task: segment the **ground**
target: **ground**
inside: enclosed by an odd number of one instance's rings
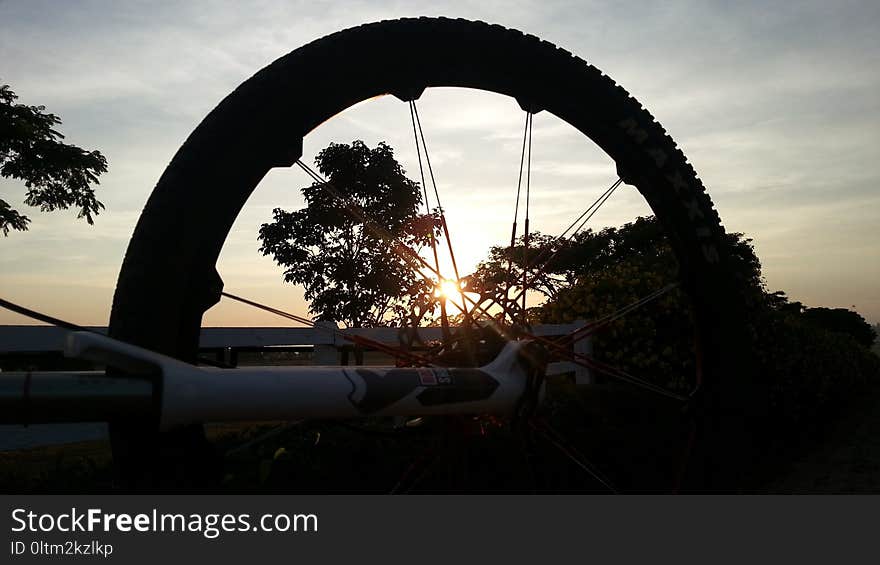
[[[811,437],[802,438],[802,446],[791,446],[773,467],[773,475],[757,492],[766,493],[880,493],[880,387],[875,387],[858,399],[826,429],[811,433]],[[86,492],[105,491],[111,488],[110,451],[107,441],[91,441],[64,445],[0,452],[0,492]],[[279,443],[292,448],[292,438],[317,444],[321,434],[290,429],[276,435],[277,423],[266,423],[252,425],[212,426],[208,434],[232,456],[238,446],[253,452],[242,460],[233,456],[232,470],[239,476],[229,476],[233,490],[274,490],[281,485],[273,479],[274,475],[286,482],[290,457],[287,453],[277,453]],[[267,436],[254,445],[253,439]],[[385,455],[394,453],[385,446]]]
[[[770,482],[768,490],[774,493],[869,493],[880,494],[880,387],[875,387],[853,403],[853,407],[816,438],[820,440],[815,447],[795,456],[790,464],[783,468],[777,479]]]

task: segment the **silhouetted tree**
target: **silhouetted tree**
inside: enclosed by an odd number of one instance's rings
[[[736,233],[727,235],[727,248],[736,276],[746,283],[743,290],[752,293],[756,300],[749,300],[748,325],[753,337],[749,347],[758,381],[765,384],[770,413],[767,428],[801,430],[805,422],[822,423],[829,408],[858,395],[866,384],[880,382],[880,361],[863,347],[873,335],[870,327],[859,314],[843,309],[810,308],[789,299],[783,291],[767,292],[761,274],[761,265],[748,238]],[[576,282],[559,289],[543,306],[534,310],[534,317],[546,322],[570,322],[576,319],[594,320],[617,310],[678,279],[675,258],[655,219],[642,218],[621,227],[585,233],[559,254],[560,262],[553,270],[571,272]],[[591,337],[596,357],[663,386],[685,392],[689,383],[680,376],[691,374],[694,358],[690,301],[680,289],[676,289],[617,320]]]
[[[832,309],[821,307],[816,308],[806,308],[803,314],[804,320],[813,325],[826,330],[849,335],[863,346],[870,348],[874,342],[876,336],[874,328],[858,313],[844,308],[836,308]]]
[[[513,247],[507,246],[491,246],[488,257],[479,264],[474,272],[466,278],[468,290],[472,292],[503,295],[507,286],[518,287],[522,284],[524,266],[536,266],[555,252],[560,251],[562,246],[552,237],[538,232],[530,234],[529,247],[527,251],[522,236],[518,237]],[[550,265],[536,276],[529,275],[530,288],[538,291],[551,298],[562,288],[574,282],[574,272],[569,265],[563,265],[558,257]]]
[[[794,315],[799,315],[803,313],[806,307],[800,301],[792,301],[784,291],[778,290],[766,294],[764,298],[765,305],[771,310]]]
[[[677,263],[658,221],[651,217],[641,217],[619,228],[609,227],[596,232],[587,230],[578,233],[570,240],[560,241],[556,238],[537,233],[531,235],[527,254],[522,237],[517,239],[514,246],[492,246],[488,258],[480,263],[468,280],[468,288],[476,292],[496,292],[509,284],[518,285],[522,279],[522,268],[527,265],[534,273],[529,275],[530,289],[538,290],[553,301],[561,291],[570,287],[583,277],[602,273],[625,262],[629,265],[663,273],[671,282],[677,275]],[[760,262],[755,254],[751,241],[740,233],[726,234],[730,255],[736,272],[750,288],[757,290],[763,289]]]
[[[87,151],[59,140],[65,137],[53,128],[62,123],[58,116],[45,112],[45,106],[29,106],[15,103],[18,97],[6,84],[0,88],[0,176],[24,181],[27,190],[24,203],[29,206],[39,206],[41,211],[52,211],[72,207],[79,208],[78,218],[85,218],[89,225],[104,206],[96,198],[92,184],[98,184],[98,176],[107,170],[106,158],[99,151]],[[5,201],[0,198],[0,229],[6,237],[10,230],[27,231],[30,219],[14,209]]]
[[[553,257],[547,268],[563,282],[543,306],[533,311],[533,316],[543,322],[566,323],[579,319],[594,320],[613,313],[664,287],[679,280],[678,263],[660,224],[654,217],[641,217],[620,227],[609,227],[596,232],[589,230],[579,233],[566,244],[553,243]],[[592,337],[593,349],[597,358],[670,388],[685,391],[690,384],[683,376],[692,374],[694,332],[691,315],[691,304],[682,290],[675,288],[661,297],[628,314]],[[761,266],[749,239],[738,233],[726,235],[728,250],[737,273],[758,294],[762,291]]]
[[[336,195],[317,182],[301,189],[306,203],[306,208],[291,212],[276,208],[273,212],[273,221],[262,225],[259,232],[262,254],[272,256],[284,269],[284,281],[303,285],[311,312],[321,319],[343,322],[350,327],[364,327],[398,323],[407,318],[411,310],[433,300],[431,285],[418,275],[412,261],[389,244],[388,237],[415,250],[430,242],[431,233],[438,226],[433,216],[419,214],[418,209],[422,201],[419,184],[407,178],[403,169],[394,157],[392,148],[383,142],[371,150],[361,141],[354,141],[351,145],[333,143],[319,153],[314,162]]]

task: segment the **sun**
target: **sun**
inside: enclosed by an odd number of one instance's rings
[[[464,286],[464,282],[460,285],[453,280],[445,279],[435,286],[435,290],[434,293],[436,297],[443,298],[453,297],[460,294],[461,290]]]

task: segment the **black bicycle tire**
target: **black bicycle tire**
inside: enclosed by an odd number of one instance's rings
[[[526,110],[552,112],[594,141],[613,158],[623,179],[639,189],[666,231],[680,264],[683,285],[694,303],[702,358],[699,412],[709,414],[696,433],[686,484],[697,489],[729,490],[739,483],[745,439],[742,408],[748,389],[748,364],[742,291],[729,265],[720,218],[692,166],[658,122],[625,90],[590,64],[547,42],[515,30],[479,22],[441,18],[417,18],[372,23],[337,32],[290,52],[254,75],[224,99],[189,136],[158,181],[142,213],[128,247],[118,279],[109,326],[111,336],[190,361],[195,357],[202,313],[218,300],[222,282],[213,267],[234,219],[258,182],[274,166],[290,166],[301,156],[303,136],[329,118],[357,102],[385,93],[413,99],[429,86],[465,86],[514,96]],[[114,457],[126,485],[190,488],[205,481],[210,457],[200,426],[159,435],[155,422],[111,422]]]

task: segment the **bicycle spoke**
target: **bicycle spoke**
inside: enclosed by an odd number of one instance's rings
[[[513,268],[513,251],[515,246],[521,190],[523,171],[525,163],[527,136],[530,121],[528,112],[526,114],[523,136],[523,140],[519,170],[516,195],[514,217],[513,216],[510,244],[510,254],[508,258],[508,269],[505,281],[507,285],[505,297],[509,296],[510,286],[510,281]]]
[[[609,479],[572,446],[548,423],[542,419],[537,418],[532,420],[531,424],[533,429],[577,466],[587,473],[609,491],[614,494],[619,494],[618,490]]]
[[[672,283],[653,292],[630,304],[600,318],[590,322],[581,328],[575,330],[560,340],[560,343],[573,343],[590,336],[615,321],[657,299],[678,287],[679,283]]]
[[[514,215],[512,223],[511,236],[508,259],[508,268],[505,281],[504,301],[500,305],[505,316],[509,317],[512,323],[518,323],[513,309],[520,297],[510,300],[510,294],[514,280],[513,274],[514,256],[520,203],[524,172],[526,179],[526,192],[524,212],[523,261],[524,266],[528,263],[529,233],[530,175],[532,140],[532,127],[533,113],[526,111],[523,133],[523,139],[517,184]],[[526,271],[524,267],[522,281],[523,285],[521,294],[522,302],[521,323],[526,324],[526,301],[525,290],[527,286]]]
[[[92,333],[99,333],[92,329],[47,315],[0,298],[0,307],[24,316],[67,330],[72,331]],[[196,360],[203,364],[220,368],[232,368],[225,364],[217,362],[200,355],[197,355]]]
[[[564,359],[589,369],[601,372],[613,378],[632,384],[659,395],[682,402],[688,401],[687,397],[674,393],[643,379],[630,374],[623,370],[601,362],[591,357],[576,352],[570,351],[557,342],[520,330],[521,337],[533,340],[547,347]],[[465,295],[464,295],[474,305],[474,310],[488,315],[484,308]]]
[[[444,232],[450,257],[457,283],[461,281],[451,239],[445,217],[445,209],[443,208],[432,167],[423,129],[421,124],[416,101],[411,102],[422,146],[424,150],[426,163],[427,164],[431,181],[441,218],[441,226]]]
[[[418,110],[417,104],[413,99],[410,104],[414,119],[414,128],[417,128],[419,137],[416,141],[418,147],[419,139],[424,150],[425,159],[428,169],[438,209],[440,213],[440,218],[441,226],[447,246],[455,277],[456,286],[460,293],[464,293],[461,287],[461,277],[459,271],[450,233],[445,215],[445,210],[442,205],[425,138],[424,132],[422,127]],[[462,313],[467,321],[469,315],[466,306]]]
[[[511,235],[508,258],[508,268],[504,280],[505,288],[503,300],[497,293],[486,308],[490,308],[495,305],[501,306],[502,313],[516,323],[517,319],[510,305],[514,305],[520,302],[528,287],[542,276],[546,276],[544,270],[563,249],[563,245],[574,238],[585,226],[602,205],[606,202],[623,181],[619,178],[610,186],[558,236],[543,250],[539,253],[533,262],[528,261],[526,248],[524,252],[523,286],[513,298],[509,297],[512,289],[514,255],[522,177],[526,162],[526,150],[528,146],[530,131],[529,115],[527,115],[523,136],[523,143],[514,217],[512,224]],[[552,247],[556,247],[545,260],[544,257]],[[533,271],[530,281],[526,273]],[[531,151],[529,147],[529,160]]]
[[[421,151],[417,126],[416,110],[414,101],[409,101],[409,107],[411,120],[422,186],[424,202],[426,210],[426,216],[431,218],[430,240],[436,271],[440,273],[440,267],[439,258],[434,231],[434,227],[429,198],[422,160]],[[440,299],[441,317],[441,324],[443,333],[444,341],[448,341],[450,337],[449,325],[445,301],[441,295]],[[442,279],[438,279],[434,285],[439,288],[442,283]],[[425,157],[428,159],[427,149],[425,149]],[[440,206],[438,196],[438,207]]]
[[[317,325],[315,321],[305,317],[290,313],[223,291],[220,294],[225,297],[303,324],[316,329],[328,332],[354,344],[374,348],[398,359],[402,359],[417,366],[432,366],[430,360],[418,355],[363,336],[351,335],[332,327]]]
[[[563,245],[573,239],[575,235],[581,231],[598,210],[611,196],[622,183],[622,179],[619,178],[604,192],[559,236],[550,243],[548,249],[560,243],[547,259],[542,261],[537,267],[533,267],[530,263],[524,263],[524,281],[523,290],[513,298],[514,302],[519,300],[520,296],[525,294],[525,290],[528,285],[525,274],[530,270],[535,270],[534,274],[529,282],[533,282],[541,276],[545,274],[544,270],[559,253],[563,249]],[[566,236],[573,226],[579,224],[571,234]],[[540,254],[534,262],[538,262],[541,258]]]
[[[425,476],[434,464],[439,458],[439,453],[438,455],[432,447],[420,455],[409,465],[388,494],[407,494],[411,492]]]
[[[675,393],[641,378],[635,376],[619,368],[599,361],[592,357],[578,354],[576,354],[572,362],[601,373],[620,381],[629,383],[645,390],[680,402],[688,402],[688,397]]]
[[[527,266],[529,262],[528,254],[530,245],[530,180],[532,149],[533,114],[528,112],[528,157],[526,171],[526,197],[525,210],[523,248],[523,281],[521,293],[522,297],[522,323],[524,327],[528,323],[526,299],[529,283]]]
[[[688,398],[670,391],[641,378],[634,376],[619,368],[607,364],[597,360],[593,357],[570,351],[558,343],[542,337],[529,334],[524,334],[528,339],[532,339],[542,344],[563,359],[594,371],[598,371],[611,377],[634,385],[662,396],[682,402],[686,402]]]
[[[630,374],[623,370],[601,362],[589,356],[568,350],[559,343],[521,330],[522,338],[533,340],[545,346],[564,359],[589,369],[601,372],[611,377],[637,386],[665,397],[683,402],[688,401],[687,397],[674,393],[638,377]],[[475,304],[475,310],[486,311],[481,307]]]

